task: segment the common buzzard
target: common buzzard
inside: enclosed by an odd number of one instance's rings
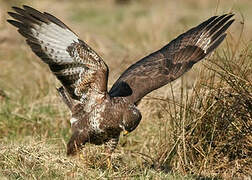
[[[8,22],[17,27],[19,33],[25,37],[27,43],[35,54],[43,60],[62,84],[58,91],[64,102],[70,110],[72,115],[70,121],[73,134],[67,146],[67,155],[75,154],[85,143],[92,143],[98,145],[105,143],[109,145],[111,153],[117,145],[121,131],[131,132],[136,129],[141,119],[141,114],[137,107],[138,102],[147,94],[154,90],[159,88],[176,79],[192,68],[193,65],[203,59],[217,47],[226,37],[226,31],[234,21],[232,18],[233,14],[226,14],[219,16],[214,16],[205,21],[197,26],[182,34],[159,50],[150,54],[129,67],[119,78],[114,84],[108,93],[107,91],[108,67],[101,57],[90,47],[75,34],[71,29],[58,19],[52,15],[46,12],[42,13],[28,6],[23,6],[23,8],[13,7],[14,11],[8,14],[16,20],[8,20]]]

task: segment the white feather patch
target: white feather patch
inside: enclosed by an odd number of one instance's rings
[[[73,123],[77,122],[79,120],[73,117],[70,119],[70,122],[72,127]]]
[[[31,29],[33,36],[38,39],[44,53],[51,57],[52,61],[61,64],[72,63],[73,59],[66,50],[68,46],[75,42],[78,42],[78,37],[71,31],[69,29],[63,28],[53,23],[49,23],[49,24],[44,23],[41,25],[34,25],[34,28]]]

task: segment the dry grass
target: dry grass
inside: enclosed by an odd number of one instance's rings
[[[233,178],[242,179],[251,177],[252,171],[252,121],[252,81],[252,44],[251,1],[245,0],[237,2],[223,1],[216,2],[211,0],[166,1],[162,0],[154,1],[132,1],[116,4],[114,0],[94,1],[31,1],[6,1],[0,0],[0,138],[0,178],[21,179],[73,179],[180,179],[221,178],[228,179]],[[139,107],[143,115],[143,119],[139,127],[127,137],[121,137],[119,146],[113,156],[113,170],[106,169],[106,156],[103,146],[87,145],[80,154],[75,157],[67,157],[65,153],[66,144],[71,134],[68,121],[69,113],[57,95],[55,88],[58,83],[45,65],[38,60],[15,30],[5,22],[7,17],[6,11],[13,5],[19,5],[25,3],[31,5],[41,10],[48,11],[59,17],[73,29],[101,55],[110,67],[110,87],[124,69],[138,59],[161,47],[183,31],[197,24],[211,15],[232,11],[236,12],[236,21],[230,29],[227,41],[206,61],[197,65],[182,78],[148,95],[141,103]],[[244,20],[239,13],[244,16]]]
[[[252,85],[251,76],[252,72],[251,55],[251,45],[245,45],[240,52],[232,51],[233,47],[228,47],[220,53],[217,53],[209,59],[212,62],[200,73],[200,77],[196,83],[193,92],[188,91],[181,86],[181,97],[180,101],[174,101],[174,99],[158,99],[164,111],[159,113],[159,117],[162,117],[164,122],[161,134],[165,134],[167,126],[170,128],[170,132],[163,136],[159,151],[160,155],[155,158],[157,168],[163,168],[172,167],[180,172],[198,174],[209,176],[209,175],[225,179],[236,178],[242,179],[252,174],[252,131]],[[229,41],[227,45],[232,45]]]

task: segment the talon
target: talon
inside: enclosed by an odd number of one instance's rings
[[[110,169],[112,168],[111,158],[109,156],[107,159],[107,168]]]
[[[82,153],[81,152],[79,156],[81,160],[85,160],[85,159]]]

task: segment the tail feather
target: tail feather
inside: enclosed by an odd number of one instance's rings
[[[62,85],[59,89],[58,87],[57,90],[63,101],[68,107],[71,111],[72,110],[74,103],[73,105],[73,100],[68,93],[64,88]]]

